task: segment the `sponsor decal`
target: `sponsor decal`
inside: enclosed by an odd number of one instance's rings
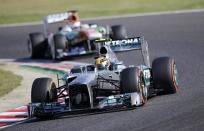
[[[129,38],[131,39],[127,39],[112,41],[108,41],[104,42],[106,46],[107,45],[110,46],[108,45],[113,46],[125,46],[130,45],[139,44],[140,42],[139,38]]]
[[[47,23],[52,23],[62,21],[66,19],[68,19],[69,15],[68,13],[58,13],[60,14],[56,14],[48,15],[46,18]]]

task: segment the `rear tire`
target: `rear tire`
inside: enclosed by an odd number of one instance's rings
[[[111,32],[112,30],[111,34],[111,38],[114,40],[119,40],[127,38],[127,32],[124,26],[120,25],[115,25],[111,27]]]
[[[58,51],[56,50],[60,50],[59,49],[63,51],[67,48],[66,45],[67,40],[66,37],[60,34],[55,34],[53,37],[54,42],[52,46],[53,46],[51,50],[52,50],[51,53],[52,59],[57,60],[60,58],[58,56],[60,55]]]
[[[178,79],[176,65],[174,59],[173,59],[169,57],[161,57],[156,59],[155,59],[152,64],[152,74],[154,86],[157,89],[163,90],[162,93],[167,94],[172,94],[177,92],[178,88]]]
[[[30,43],[31,53],[31,58],[35,59],[44,58],[47,45],[46,40],[43,34],[39,32],[35,32],[37,33],[30,33],[29,35],[30,41],[29,45]]]
[[[31,102],[34,103],[41,103],[52,102],[56,102],[57,100],[57,92],[55,83],[53,82],[51,78],[39,78],[35,79],[32,86],[31,95]]]
[[[135,67],[132,67],[124,69],[121,73],[121,92],[122,94],[127,93],[132,93],[136,92],[141,94],[142,104],[146,104],[145,103],[147,99],[147,87],[145,85],[143,77],[143,73],[139,71],[139,69]]]

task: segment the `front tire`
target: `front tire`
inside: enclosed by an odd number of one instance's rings
[[[178,74],[176,66],[174,59],[173,59],[169,57],[161,57],[156,59],[155,59],[152,64],[152,74],[154,86],[157,89],[162,90],[162,93],[167,94],[172,94],[177,92],[178,90]]]
[[[59,50],[61,50],[63,53],[66,48],[66,44],[67,40],[66,37],[60,34],[55,34],[53,37],[53,44],[51,48],[51,55],[53,60],[57,60],[61,58],[59,58],[60,54],[58,51]]]
[[[39,32],[35,32],[37,33],[30,33],[29,36],[29,44],[31,45],[29,45],[31,49],[30,48],[31,52],[31,58],[34,59],[44,58],[47,45],[46,40],[43,34]]]
[[[39,78],[35,79],[32,86],[31,95],[31,102],[34,103],[41,103],[56,102],[58,97],[57,96],[57,91],[55,83],[53,82],[51,78]],[[38,113],[35,114],[36,117],[40,119],[52,119],[54,116],[54,114],[43,114],[38,112]]]
[[[122,94],[127,93],[132,93],[136,92],[140,94],[141,95],[142,105],[146,103],[147,99],[147,87],[145,85],[143,74],[137,67],[132,67],[124,69],[121,73],[121,92]]]
[[[31,102],[34,103],[41,103],[52,102],[56,102],[57,100],[57,91],[55,83],[53,82],[51,78],[39,78],[35,79],[32,86],[31,95]]]

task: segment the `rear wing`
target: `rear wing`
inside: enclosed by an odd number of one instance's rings
[[[106,47],[110,47],[111,50],[115,52],[119,51],[134,50],[132,49],[140,50],[142,54],[144,63],[145,63],[145,65],[150,67],[150,61],[149,57],[148,44],[146,40],[144,40],[144,37],[133,37],[135,38],[130,38],[119,40],[108,40],[110,39],[96,40],[95,42],[97,45],[98,49],[99,49],[104,46]]]
[[[72,21],[72,19],[77,20],[78,16],[77,18],[77,11],[73,10],[74,11],[69,11],[62,13],[58,13],[49,15],[45,17],[43,22],[44,24],[44,32],[46,36],[49,34],[48,25],[51,24],[55,23],[64,22],[71,19]]]

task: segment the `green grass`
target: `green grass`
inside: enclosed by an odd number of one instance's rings
[[[50,78],[54,79],[52,80],[56,80],[55,82],[56,82],[57,85],[57,74],[58,76],[58,78],[62,78],[66,72],[67,71],[65,71],[54,69],[47,68],[45,67],[46,68],[42,67],[34,66],[26,65],[22,65],[21,68],[26,69],[26,70],[35,72],[44,73],[45,74],[55,76]],[[64,81],[59,81],[59,83],[60,85],[65,84]]]
[[[67,10],[76,9],[80,11],[79,15],[81,18],[94,17],[102,16],[119,15],[138,13],[148,12],[169,11],[175,10],[192,9],[197,9],[204,8],[204,0],[0,0],[0,24],[14,23],[29,22],[40,21],[45,15],[58,12],[63,12]]]
[[[55,76],[59,75],[59,77],[61,77],[67,72],[55,69],[46,68],[34,66],[24,65],[20,66],[24,69],[30,70],[36,72],[44,73],[53,75],[57,75]]]
[[[14,74],[12,72],[8,71],[7,71],[0,69],[0,97],[8,93],[14,89],[19,86],[22,80],[22,77]]]

